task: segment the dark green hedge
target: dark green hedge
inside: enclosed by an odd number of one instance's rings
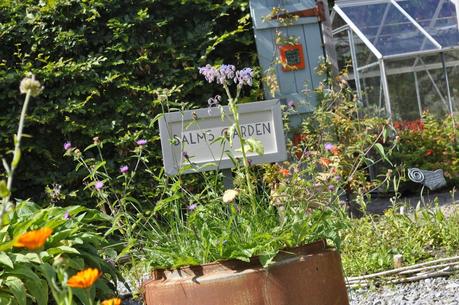
[[[45,185],[59,183],[69,190],[78,185],[82,177],[73,171],[74,164],[63,156],[63,142],[70,139],[75,146],[83,147],[91,143],[92,137],[97,136],[107,142],[105,146],[108,159],[113,161],[126,155],[136,138],[141,137],[159,143],[157,128],[151,121],[161,110],[157,94],[159,89],[182,85],[180,91],[176,91],[169,99],[203,106],[215,89],[204,83],[197,73],[197,67],[206,63],[233,63],[240,67],[257,65],[257,61],[249,15],[248,1],[236,0],[69,0],[42,1],[34,0],[3,0],[0,5],[0,155],[5,156],[12,145],[12,135],[15,131],[23,99],[18,90],[19,83],[26,71],[32,71],[45,86],[44,94],[32,100],[25,130],[32,138],[24,141],[24,156],[15,183],[15,197],[43,199]],[[160,145],[151,145],[151,162],[161,162]]]

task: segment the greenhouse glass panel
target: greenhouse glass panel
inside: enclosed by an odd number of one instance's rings
[[[459,45],[459,34],[457,14],[456,8],[453,2],[449,0],[397,0],[397,3],[419,23],[443,48]]]
[[[376,65],[364,70],[360,72],[360,79],[362,91],[362,106],[359,112],[364,117],[382,117],[386,116],[386,112],[384,100],[383,89],[381,85],[381,82],[379,65]]]
[[[346,30],[334,35],[335,43],[335,47],[337,51],[337,56],[338,66],[340,70],[347,69],[348,67],[351,63],[351,58],[348,31]]]
[[[459,50],[454,50],[446,53],[445,55],[447,70],[449,78],[449,82],[452,96],[452,101],[453,113],[459,117]]]
[[[426,69],[417,73],[418,79],[418,85],[419,87],[422,111],[424,112],[428,112],[436,117],[441,118],[446,116],[449,112],[449,104],[446,84],[444,76],[444,72],[442,68],[435,69]],[[422,68],[423,63],[421,63]]]
[[[359,68],[365,66],[366,66],[375,62],[377,62],[377,58],[358,36],[354,34],[353,37],[354,37],[354,41],[356,54],[356,58],[357,62],[356,64]]]
[[[387,56],[421,51],[438,49],[403,13],[390,2],[344,7],[340,8],[354,24],[378,50],[383,56]]]
[[[418,120],[421,116],[419,111],[418,102],[416,97],[416,93],[415,88],[413,85],[414,81],[413,74],[409,73],[404,74],[388,76],[389,89],[390,89],[391,102],[392,118],[396,121],[409,121]],[[403,95],[398,94],[403,91]]]
[[[333,20],[332,27],[333,29],[337,29],[339,28],[347,25],[345,21],[342,18],[342,17],[337,14],[336,14]]]

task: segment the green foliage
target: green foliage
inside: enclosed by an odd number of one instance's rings
[[[308,198],[311,207],[317,207],[325,205],[335,200],[335,196],[345,199],[351,208],[364,206],[366,197],[375,190],[391,182],[393,178],[390,157],[397,145],[397,141],[391,141],[388,135],[392,132],[392,128],[387,120],[379,118],[364,118],[360,117],[358,105],[353,89],[348,86],[347,82],[343,76],[339,76],[336,80],[329,80],[316,89],[317,94],[321,97],[321,103],[312,115],[303,119],[301,132],[293,136],[289,144],[290,160],[282,165],[267,166],[267,171],[264,179],[278,194],[280,201],[286,193],[293,198]],[[380,164],[387,164],[389,169],[376,177],[370,178],[370,170]],[[323,63],[319,68],[319,72],[327,72],[327,64]]]
[[[447,218],[439,208],[431,210],[423,208],[417,210],[411,215],[398,214],[395,209],[388,210],[383,216],[374,216],[368,215],[360,219],[354,219],[343,232],[342,259],[345,271],[347,276],[368,274],[393,268],[393,256],[401,253],[407,265],[414,264],[422,260],[447,254],[456,254],[459,246],[459,212],[455,212]]]
[[[459,123],[450,116],[443,119],[439,119],[434,117],[428,113],[425,113],[422,121],[398,121],[394,123],[400,140],[400,145],[393,155],[394,162],[404,164],[407,168],[414,167],[429,170],[443,169],[445,176],[451,184],[459,185]]]
[[[0,265],[2,265],[0,273],[0,304],[23,305],[30,304],[45,305],[49,304],[51,294],[58,304],[65,304],[58,301],[66,297],[68,293],[66,282],[69,277],[83,268],[92,267],[103,271],[106,275],[91,288],[92,292],[100,298],[112,295],[113,291],[109,286],[108,280],[116,282],[117,276],[113,267],[103,260],[101,256],[103,249],[109,245],[106,239],[99,232],[106,230],[110,224],[111,219],[97,211],[78,206],[63,208],[56,207],[42,208],[28,201],[21,201],[14,211],[8,214],[9,222],[0,229]],[[14,243],[23,233],[44,227],[52,228],[53,233],[42,248],[35,250],[14,247]],[[75,292],[77,304],[88,304],[80,300],[80,293]]]
[[[56,183],[63,185],[63,190],[69,190],[78,185],[82,177],[81,173],[71,171],[71,166],[61,158],[62,144],[68,139],[80,147],[86,144],[87,139],[98,136],[107,143],[105,147],[107,159],[125,158],[131,142],[141,136],[158,144],[157,126],[153,120],[162,110],[164,99],[169,96],[172,106],[177,108],[178,102],[193,106],[206,104],[211,88],[203,86],[203,82],[196,79],[197,66],[205,61],[235,63],[245,67],[253,64],[256,60],[247,1],[213,1],[191,0],[156,1],[152,0],[124,1],[99,0],[89,1],[1,1],[0,18],[2,43],[0,68],[0,155],[5,155],[6,147],[10,147],[20,105],[20,100],[17,96],[17,84],[26,71],[32,71],[42,82],[46,88],[45,93],[33,100],[25,131],[35,140],[26,142],[22,149],[27,153],[19,170],[16,194],[20,197],[32,196],[36,199],[42,199],[45,185]],[[160,164],[159,144],[151,152],[150,162]]]
[[[257,254],[264,265],[269,264],[281,249],[300,245],[320,239],[326,239],[339,246],[339,231],[343,223],[342,213],[335,193],[317,194],[330,204],[309,212],[311,198],[298,198],[292,193],[281,207],[273,206],[271,187],[260,180],[261,172],[250,165],[245,150],[263,153],[260,143],[242,137],[237,109],[244,86],[250,85],[253,74],[250,69],[245,70],[245,78],[235,81],[233,76],[243,72],[228,67],[222,68],[207,66],[203,75],[223,75],[219,82],[225,90],[233,122],[234,135],[238,137],[240,145],[230,141],[233,137],[230,132],[229,140],[222,136],[222,141],[230,146],[235,145],[228,153],[234,162],[235,189],[223,192],[221,173],[213,172],[185,176],[180,173],[175,177],[167,177],[151,168],[147,153],[152,143],[143,141],[132,149],[129,166],[131,170],[124,167],[118,176],[109,175],[113,170],[103,157],[102,150],[104,144],[97,139],[82,152],[76,148],[68,148],[66,154],[73,157],[78,167],[87,169],[86,188],[97,201],[100,209],[114,217],[112,230],[122,235],[128,243],[120,254],[129,253],[135,262],[156,268],[175,268],[186,265],[195,265],[229,259],[248,261]],[[150,191],[137,186],[144,184],[143,180],[154,182],[155,196]],[[188,156],[182,171],[195,168],[192,156]],[[97,150],[97,158],[87,157],[93,150]],[[197,175],[201,184],[190,183]],[[150,205],[157,198],[161,199]]]

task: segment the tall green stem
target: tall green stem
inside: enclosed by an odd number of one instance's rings
[[[254,209],[256,204],[255,195],[252,185],[251,177],[250,173],[249,164],[245,147],[245,141],[242,135],[242,132],[239,120],[239,116],[237,104],[241,89],[239,86],[237,89],[237,93],[235,98],[233,99],[229,89],[226,83],[224,83],[223,86],[229,99],[229,103],[228,104],[233,116],[236,129],[241,146],[241,150],[243,161],[246,182],[250,198]]]
[[[18,129],[17,133],[14,139],[15,148],[14,149],[13,159],[9,168],[5,165],[8,177],[7,182],[8,195],[2,199],[2,206],[0,212],[0,228],[3,224],[3,216],[7,209],[7,204],[8,206],[11,196],[12,186],[15,169],[17,168],[19,162],[21,157],[21,153],[20,146],[23,133],[24,123],[28,106],[32,92],[32,90],[28,89],[26,95],[25,100],[22,109]],[[14,206],[14,203],[11,204]]]
[[[31,90],[28,90],[26,96],[23,107],[21,113],[17,134],[14,140],[15,144],[14,154],[12,163],[11,164],[10,171],[8,176],[7,187],[11,194],[12,185],[13,181],[13,176],[19,162],[21,155],[21,153],[20,146],[23,132],[24,124],[26,113],[30,99],[31,95]],[[8,201],[10,198],[10,194],[7,198]]]

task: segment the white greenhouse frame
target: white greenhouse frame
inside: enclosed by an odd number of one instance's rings
[[[349,79],[353,79],[360,101],[365,93],[361,81],[362,76],[368,77],[372,72],[374,77],[380,77],[380,105],[384,99],[385,116],[393,118],[391,99],[388,80],[388,75],[396,75],[406,73],[412,73],[416,92],[416,97],[419,109],[419,116],[422,117],[423,108],[421,102],[420,85],[418,79],[418,73],[422,71],[432,81],[432,91],[436,93],[447,108],[450,114],[457,113],[459,106],[451,92],[448,68],[459,66],[459,60],[445,62],[445,53],[455,50],[459,50],[459,41],[453,45],[444,45],[435,38],[435,26],[446,3],[450,9],[454,3],[457,7],[455,12],[448,10],[452,15],[444,18],[451,22],[453,14],[456,18],[454,29],[450,24],[448,29],[459,30],[458,26],[459,4],[452,0],[430,0],[430,5],[436,5],[437,9],[428,13],[433,16],[428,26],[421,26],[421,22],[407,12],[402,6],[412,0],[337,0],[331,16],[333,24],[335,19],[339,16],[345,24],[340,23],[333,31],[334,38],[339,34],[347,36],[353,73],[349,75]],[[386,23],[389,10],[394,14],[395,9],[401,13],[405,19],[403,26],[410,27],[414,26],[412,34],[417,34],[420,38],[418,51],[399,52],[394,54],[387,54],[376,44],[381,40],[379,37],[385,26],[400,27],[402,23],[395,25]],[[387,4],[380,21],[377,25],[357,25],[349,13],[355,12],[356,8],[364,6],[370,7]],[[374,56],[375,60],[360,66],[357,60],[356,43],[357,37]],[[442,94],[430,72],[433,69],[442,69],[443,77],[442,81],[446,87],[446,92]],[[405,59],[414,59],[414,64],[410,67],[392,67],[388,63]],[[422,56],[439,55],[439,61],[431,63],[424,63]],[[370,32],[370,26],[374,32],[370,38],[364,31]],[[379,67],[379,71],[370,71],[370,69]],[[426,45],[433,46],[426,50]],[[399,41],[403,41],[402,33]]]

